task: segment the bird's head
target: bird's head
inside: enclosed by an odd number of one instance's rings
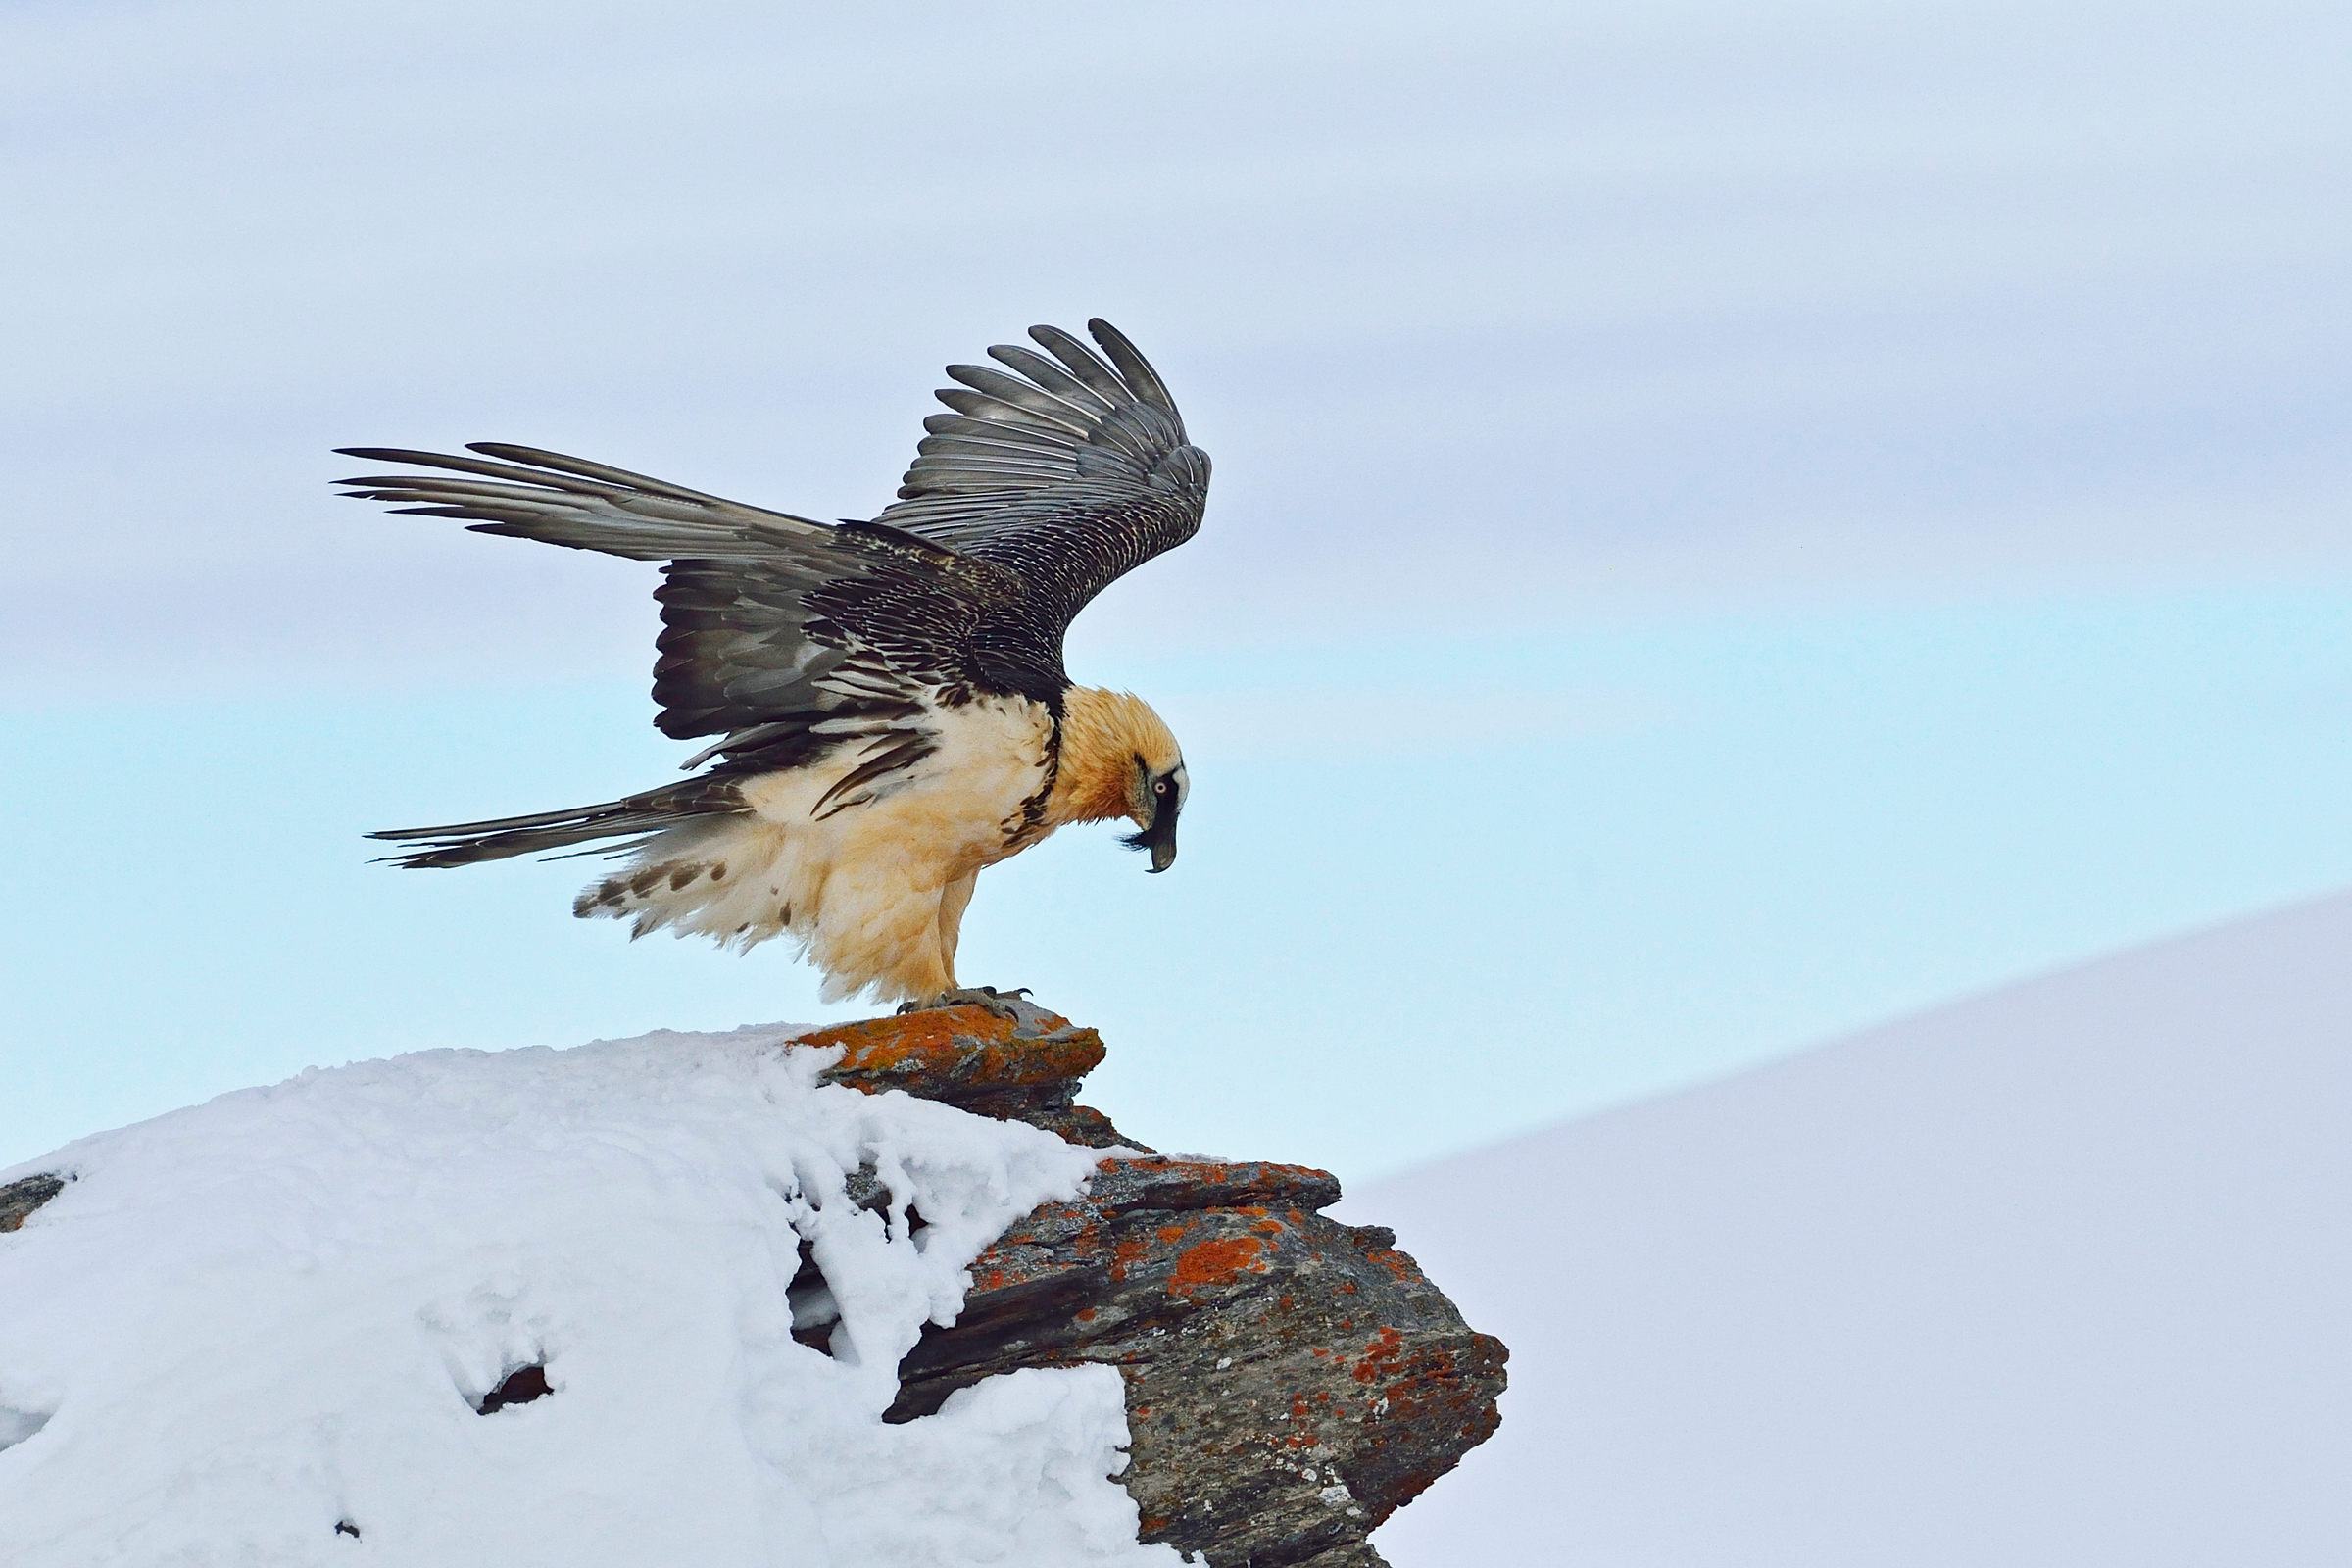
[[[1189,780],[1180,754],[1171,754],[1171,759],[1158,766],[1139,753],[1134,759],[1135,770],[1126,816],[1141,830],[1121,840],[1130,848],[1150,851],[1152,873],[1166,870],[1176,858],[1176,823],[1189,790]]]
[[[1190,787],[1181,752],[1172,733],[1151,707],[1133,694],[1075,687],[1065,695],[1060,766],[1049,814],[1055,823],[1127,818],[1140,830],[1122,840],[1129,847],[1150,852],[1152,872],[1165,871],[1176,858],[1176,825]]]

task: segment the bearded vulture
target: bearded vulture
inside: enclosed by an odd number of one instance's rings
[[[991,347],[998,368],[956,365],[895,502],[870,520],[829,523],[736,503],[589,461],[497,442],[468,445],[469,457],[385,448],[338,449],[349,457],[429,470],[340,480],[350,497],[469,522],[474,530],[663,564],[653,695],[664,735],[715,740],[682,765],[696,776],[608,803],[530,815],[371,834],[405,845],[396,864],[435,868],[589,844],[626,864],[581,891],[572,911],[744,948],[786,933],[823,973],[826,1001],[863,994],[921,1006],[1001,997],[958,988],[953,960],[977,874],[1067,824],[1128,818],[1154,873],[1170,866],[1189,781],[1177,741],[1156,713],[1135,695],[1073,685],[1062,666],[1064,630],[1109,582],[1198,531],[1210,472],[1160,378],[1122,333],[1098,318],[1087,323],[1099,352],[1053,326],[1031,328],[1037,348]]]

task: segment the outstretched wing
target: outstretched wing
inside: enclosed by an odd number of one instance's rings
[[[960,385],[936,393],[952,413],[934,416],[894,503],[876,520],[1016,572],[1026,586],[1020,623],[991,626],[993,636],[1026,645],[1005,653],[1023,662],[1046,662],[1059,674],[1061,636],[1077,613],[1110,582],[1142,563],[1189,539],[1200,527],[1210,471],[1208,455],[1188,443],[1180,415],[1159,376],[1122,334],[1098,318],[1087,324],[1101,354],[1056,327],[1035,326],[1028,334],[1046,353],[1001,344],[986,352],[1007,369],[958,365],[946,372]]]
[[[382,448],[342,449],[346,455],[440,471],[366,476],[340,482],[354,498],[393,503],[398,511],[468,520],[474,530],[666,564],[655,686],[659,728],[672,737],[724,736],[688,767],[724,754],[721,771],[761,771],[799,765],[840,745],[859,745],[867,754],[838,796],[844,807],[931,750],[920,714],[977,692],[1014,691],[974,654],[983,624],[1016,611],[1023,586],[1013,571],[890,526],[870,523],[830,524],[723,500],[607,466],[529,448],[480,442],[469,457]]]
[[[1031,329],[1046,354],[1001,345],[988,353],[1010,371],[961,365],[948,368],[959,385],[937,394],[954,413],[934,416],[895,503],[873,521],[831,524],[736,503],[596,463],[523,447],[482,442],[463,456],[382,448],[343,449],[347,455],[434,470],[343,480],[347,493],[413,513],[465,519],[477,530],[665,564],[655,685],[659,727],[671,737],[722,737],[687,766],[723,757],[719,772],[796,767],[842,744],[864,748],[839,802],[847,806],[930,752],[923,712],[984,693],[1026,696],[1057,710],[1066,685],[1060,643],[1070,621],[1108,582],[1198,531],[1209,474],[1207,455],[1187,443],[1181,418],[1157,374],[1122,335],[1099,318],[1088,323],[1101,354],[1054,327]]]

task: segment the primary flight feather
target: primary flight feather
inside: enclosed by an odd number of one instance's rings
[[[371,835],[407,845],[399,864],[430,868],[599,843],[627,863],[582,890],[573,913],[628,919],[637,935],[665,928],[741,948],[789,933],[824,974],[827,1000],[862,993],[920,1004],[962,998],[954,970],[959,924],[979,872],[1069,823],[1129,818],[1156,872],[1170,865],[1189,780],[1168,727],[1136,696],[1072,685],[1062,665],[1063,635],[1074,616],[1112,580],[1198,531],[1210,471],[1157,374],[1121,333],[1098,318],[1087,323],[1096,349],[1053,326],[1030,329],[1038,348],[991,347],[998,368],[956,365],[894,503],[869,521],[826,523],[736,503],[592,462],[518,446],[477,442],[463,456],[379,448],[340,449],[348,456],[429,470],[341,480],[347,494],[501,534],[664,564],[654,690],[660,729],[676,739],[717,738],[684,765],[696,776],[608,803],[565,810]]]

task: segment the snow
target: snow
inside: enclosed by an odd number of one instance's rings
[[[1127,1436],[1119,1376],[1109,1368],[1019,1372],[959,1393],[934,1417],[886,1426],[899,1361],[927,1322],[954,1319],[976,1252],[1037,1202],[1076,1196],[1100,1155],[1030,1127],[816,1082],[835,1053],[787,1046],[782,1026],[721,1035],[660,1034],[564,1051],[431,1052],[306,1074],[86,1140],[6,1174],[69,1171],[75,1180],[0,1246],[0,1562],[120,1564],[874,1565],[1176,1563],[1172,1548],[1137,1545],[1138,1510],[1115,1481]],[[790,1335],[831,1311],[821,1291],[787,1299],[806,1238],[839,1310],[827,1353]],[[511,1372],[542,1362],[552,1394],[483,1415],[476,1407]],[[887,1187],[886,1213],[851,1201],[861,1167]]]
[[[1397,1568],[1490,1561],[1648,1568],[2339,1568],[2352,1554],[2352,1249],[2343,1222],[2352,1199],[2352,898],[2334,898],[2116,956],[1914,1018],[1701,1090],[1534,1135],[1354,1193],[1340,1213],[1390,1225],[1476,1327],[1500,1335],[1513,1352],[1500,1431],[1374,1538]]]

